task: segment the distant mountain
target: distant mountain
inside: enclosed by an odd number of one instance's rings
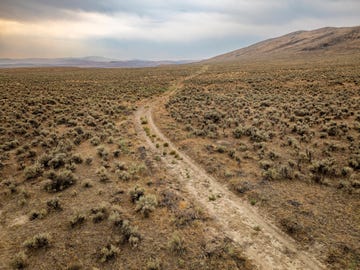
[[[155,67],[165,65],[174,65],[190,63],[195,61],[157,61],[135,60],[122,61],[115,59],[106,58],[97,56],[87,56],[89,57],[75,58],[34,58],[18,59],[0,58],[0,68],[30,67],[75,67],[98,68],[130,68],[151,67]]]
[[[234,61],[252,59],[270,58],[273,57],[277,58],[288,57],[318,56],[360,53],[360,26],[348,27],[338,28],[328,27],[310,31],[298,31],[276,38],[266,40],[247,47],[206,60],[205,62],[215,62]]]
[[[88,56],[86,57],[80,58],[80,59],[88,61],[97,62],[104,62],[119,61],[119,59],[112,58],[108,58],[100,56]]]

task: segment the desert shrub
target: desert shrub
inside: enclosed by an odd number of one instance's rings
[[[129,174],[133,177],[135,177],[141,174],[144,174],[146,172],[147,168],[145,164],[143,163],[136,163],[138,164],[133,164],[130,166],[129,166],[128,170]]]
[[[53,210],[58,210],[56,211],[62,210],[61,204],[58,198],[54,198],[49,200],[48,200],[46,204],[47,204],[48,209]]]
[[[138,232],[137,227],[131,225],[129,220],[123,220],[120,216],[120,215],[117,211],[113,211],[109,217],[109,219],[114,225],[115,229],[119,232],[121,237],[120,239],[120,243],[123,244],[128,243],[132,246],[134,247],[138,246],[139,243],[141,239],[141,235]]]
[[[360,175],[354,174],[352,175],[351,176],[349,180],[350,180],[350,182],[351,186],[355,189],[360,189]]]
[[[15,155],[17,155],[17,156],[25,153],[28,148],[28,146],[23,146],[19,148],[15,151]]]
[[[340,131],[337,125],[335,124],[337,123],[331,123],[329,127],[328,127],[326,131],[329,136],[335,136],[339,135]]]
[[[259,164],[262,169],[265,170],[269,170],[272,166],[273,168],[273,163],[271,161],[265,160],[261,160]]]
[[[219,123],[222,117],[221,113],[217,111],[210,111],[212,112],[207,112],[204,114],[204,118],[207,120],[211,120],[214,123]]]
[[[37,155],[36,151],[32,150],[29,150],[26,156],[28,158],[33,158],[37,156]]]
[[[129,181],[131,179],[131,175],[126,171],[116,170],[116,174],[119,180],[125,181]]]
[[[110,212],[109,219],[109,221],[113,223],[115,227],[116,226],[121,226],[123,221],[118,210],[114,209]]]
[[[285,179],[289,179],[290,180],[294,178],[294,170],[291,166],[285,165],[281,165],[278,171],[281,177]]]
[[[14,149],[19,146],[19,144],[18,140],[13,140],[8,142],[7,142],[2,145],[1,144],[1,149],[5,151],[8,151]]]
[[[23,269],[27,267],[28,263],[28,258],[26,254],[22,251],[15,255],[15,256],[11,261],[10,266],[14,269]]]
[[[268,153],[268,157],[273,161],[279,158],[281,156],[273,151],[271,151]]]
[[[350,176],[353,172],[353,169],[350,167],[345,166],[345,167],[342,168],[341,172],[342,176],[346,177]]]
[[[249,182],[245,181],[241,181],[240,179],[236,178],[235,178],[230,181],[230,186],[237,192],[241,194],[243,194],[253,189],[253,187]]]
[[[142,188],[138,186],[136,186],[132,189],[131,189],[129,193],[132,204],[133,203],[137,202],[143,195],[144,197],[145,190]]]
[[[120,250],[115,246],[111,244],[108,244],[108,245],[104,247],[100,250],[98,255],[99,257],[100,262],[104,263],[109,261],[113,259],[119,254]]]
[[[48,213],[46,209],[41,209],[43,210],[37,211],[36,210],[31,212],[29,216],[29,218],[30,220],[41,219],[45,218]]]
[[[149,217],[150,213],[154,211],[156,208],[158,204],[156,196],[152,194],[148,194],[150,195],[145,195],[140,197],[140,199],[136,202],[136,206],[135,211],[140,212],[142,213],[144,217]]]
[[[67,270],[79,270],[83,269],[82,265],[77,263],[74,263],[72,264],[65,269]]]
[[[245,132],[244,128],[239,126],[240,127],[238,127],[233,131],[233,135],[235,139],[236,138],[238,139],[242,137],[245,133]]]
[[[115,171],[116,170],[124,171],[127,170],[126,165],[127,164],[120,162],[118,162],[114,164]]]
[[[67,161],[66,158],[66,154],[62,153],[57,153],[48,163],[48,164],[51,168],[56,169],[63,167],[64,167]]]
[[[67,170],[63,170],[58,173],[52,172],[50,172],[48,176],[50,180],[46,183],[44,187],[46,191],[51,192],[59,192],[64,190],[75,184],[77,180],[76,178],[71,171]]]
[[[83,181],[82,186],[82,187],[86,188],[90,188],[94,185],[92,185],[92,181],[88,179],[87,179]]]
[[[123,139],[121,139],[118,144],[119,150],[122,151],[120,152],[125,154],[129,153],[129,146],[131,146],[130,142],[127,141]]]
[[[306,228],[304,226],[300,221],[295,218],[284,218],[280,220],[280,225],[283,230],[288,234],[297,239],[299,239],[306,238],[307,236]]]
[[[197,220],[204,220],[208,218],[204,215],[202,208],[198,208],[188,207],[190,208],[182,209],[176,209],[175,213],[175,217],[176,217],[175,223],[177,227],[181,227],[186,226]]]
[[[107,206],[106,205],[102,205],[96,208],[92,208],[90,211],[90,216],[91,220],[95,223],[98,223],[102,221],[107,218],[108,214]]]
[[[117,149],[113,151],[113,156],[116,158],[120,157],[121,151],[118,149]]]
[[[142,117],[141,119],[141,123],[142,125],[146,125],[148,123],[147,119]]]
[[[17,183],[12,181],[13,180],[8,180],[10,181],[4,181],[3,184],[9,189],[11,194],[14,194],[18,192]],[[1,179],[0,182],[1,184]]]
[[[48,247],[50,244],[50,235],[47,233],[40,233],[31,238],[27,239],[23,244],[23,246],[30,250],[35,250]]]
[[[107,150],[102,146],[100,146],[97,148],[97,152],[98,156],[105,160],[109,159],[108,158],[108,154],[109,154]]]
[[[168,248],[169,246],[170,251],[179,255],[183,254],[185,251],[186,250],[183,238],[177,233],[174,233],[168,243]]]
[[[351,156],[348,163],[349,163],[349,166],[355,170],[360,170],[360,154],[355,155]]]
[[[39,164],[37,163],[32,166],[26,167],[24,173],[26,181],[27,180],[33,179],[37,178],[42,175],[43,171],[42,166]]]
[[[80,154],[76,154],[71,157],[71,161],[75,163],[76,164],[80,164],[84,161],[83,160]]]
[[[124,240],[128,241],[129,244],[133,246],[137,246],[141,239],[141,237],[137,230],[137,227],[132,226],[128,220],[124,220],[122,223],[121,228],[121,232],[124,239]]]
[[[270,181],[273,180],[277,180],[279,178],[279,174],[277,170],[275,168],[271,168],[267,170],[262,173],[262,175],[265,181],[266,180]]]
[[[79,213],[77,213],[70,219],[69,224],[70,222],[70,227],[73,228],[81,226],[84,222],[85,222],[86,218],[85,216]]]
[[[100,143],[100,138],[98,137],[93,137],[90,141],[90,143],[94,146],[98,146]]]
[[[38,165],[39,164],[45,168],[49,167],[49,162],[52,158],[53,157],[49,154],[45,153],[46,154],[43,154],[39,157],[37,163],[38,161]]]
[[[313,173],[315,177],[318,176],[320,177],[325,176],[335,176],[336,174],[336,170],[335,165],[334,167],[335,161],[332,159],[324,159],[315,162],[311,165],[309,169]]]
[[[108,145],[109,144],[113,144],[114,143],[114,139],[111,135],[107,140]],[[110,128],[113,129],[113,128],[114,127]]]
[[[93,160],[92,157],[87,157],[85,160],[85,164],[89,166],[91,165]]]
[[[217,152],[220,153],[226,153],[227,149],[225,146],[218,146],[216,149]]]
[[[162,269],[161,264],[161,262],[157,259],[150,259],[147,263],[147,270],[160,270]]]
[[[104,182],[104,183],[109,181],[110,179],[110,177],[108,173],[106,168],[103,166],[99,168],[96,172],[96,173],[99,178],[100,182]]]

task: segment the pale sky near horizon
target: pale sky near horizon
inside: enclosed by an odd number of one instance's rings
[[[339,27],[360,25],[360,0],[196,0],[184,0],[180,1],[170,0],[134,0],[130,1],[110,0],[0,0],[0,58],[61,57],[76,57],[94,55],[120,59],[176,60],[181,59],[203,59],[243,47],[262,40],[299,30],[309,30],[329,26]]]

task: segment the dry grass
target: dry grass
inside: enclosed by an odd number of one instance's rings
[[[169,186],[177,181],[166,174],[157,161],[148,155],[137,138],[132,121],[133,109],[145,99],[163,93],[173,81],[183,78],[193,71],[194,67],[120,70],[72,69],[17,69],[0,71],[0,240],[0,269],[31,269],[210,269],[239,269],[237,260],[230,251],[233,247],[231,243],[226,242],[223,235],[216,236],[207,233],[205,228],[214,226],[211,220],[186,217],[185,210],[191,213],[196,206],[189,202],[187,209],[180,209],[174,198],[167,197],[165,204],[163,194],[172,190]],[[191,247],[181,254],[174,254],[167,246],[174,230],[182,232],[184,245]],[[202,247],[210,241],[215,242],[218,253],[211,255],[206,254]],[[142,193],[133,188],[137,186],[142,187]],[[181,201],[189,201],[180,194]],[[240,269],[252,269],[250,265]]]
[[[285,62],[246,65],[233,62],[226,65],[212,65],[206,73],[185,82],[184,87],[172,96],[162,109],[156,113],[156,121],[160,124],[162,129],[182,150],[186,152],[209,172],[225,183],[238,194],[243,197],[265,214],[273,216],[276,223],[287,233],[314,252],[333,269],[353,269],[360,266],[360,230],[359,226],[360,192],[360,159],[360,84],[357,58],[351,61],[338,58],[325,63],[315,62],[308,64],[300,61],[289,64]]]

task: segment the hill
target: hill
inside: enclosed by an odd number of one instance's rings
[[[210,63],[212,62],[235,61],[240,60],[266,58],[273,57],[277,58],[296,57],[301,57],[321,55],[338,55],[360,53],[360,26],[350,27],[338,28],[328,27],[310,31],[298,31],[279,37],[263,41],[242,49],[236,50],[232,52],[217,56],[206,61]]]

